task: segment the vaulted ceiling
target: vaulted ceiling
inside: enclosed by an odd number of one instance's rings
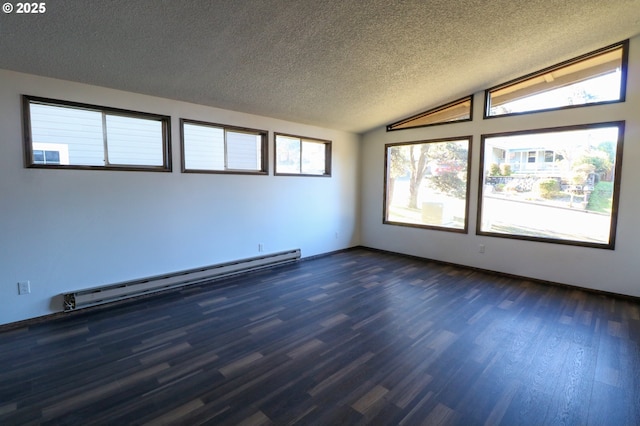
[[[326,0],[222,0],[200,1],[118,0],[112,1],[48,0],[44,14],[1,14],[0,19],[0,68],[47,76],[354,132],[363,132],[539,69],[640,34],[640,0]]]

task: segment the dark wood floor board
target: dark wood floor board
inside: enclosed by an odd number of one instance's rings
[[[628,394],[619,388],[602,383],[596,382],[593,387],[590,399],[592,403],[589,407],[589,411],[587,420],[588,424],[599,425],[635,425],[630,419],[637,417],[629,417],[629,412],[634,410],[634,405],[637,414],[637,405],[640,401],[634,401],[629,398]]]
[[[617,343],[617,364],[620,369],[612,374],[617,375],[615,383],[615,387],[621,390],[632,388],[640,389],[640,351],[637,344],[632,346],[625,343],[627,339],[619,339]],[[626,413],[627,418],[633,418],[640,413],[640,396],[638,393],[628,392],[623,396],[618,398],[619,402],[625,407],[620,409]],[[608,339],[603,340],[605,343]]]
[[[423,424],[640,424],[640,302],[523,280],[377,251],[357,249],[197,285],[143,299],[127,301],[0,333],[0,424],[104,425],[143,424],[318,424],[418,425]]]
[[[548,420],[553,423],[574,424],[585,424],[588,419],[589,407],[579,402],[590,398],[592,391],[596,353],[594,349],[583,345],[571,343],[566,353],[566,358],[553,395],[554,401],[548,412]]]
[[[298,380],[293,380],[281,387],[271,395],[257,402],[259,407],[275,424],[290,424],[314,411],[318,408],[314,400],[306,391],[314,385],[313,380],[309,377],[304,377]]]
[[[224,382],[224,378],[216,371],[203,371],[166,383],[126,402],[128,406],[122,406],[114,407],[103,415],[102,422],[110,424],[125,424],[130,423],[143,424],[161,419],[168,420],[172,418],[176,420],[172,424],[181,424],[181,418],[190,416],[197,412],[205,409],[206,403],[200,396],[203,390],[216,386]],[[175,398],[177,392],[181,397]]]

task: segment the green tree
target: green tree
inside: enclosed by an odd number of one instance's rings
[[[616,151],[616,145],[614,142],[608,141],[607,142],[603,142],[601,143],[597,146],[597,150],[607,153],[609,159],[611,163],[615,163]]]
[[[447,195],[462,199],[466,197],[467,160],[468,150],[456,142],[448,142],[446,143],[436,144],[430,154],[431,157],[440,164],[446,166],[446,170],[436,176],[433,176],[429,181],[429,185],[433,188]]]
[[[407,206],[414,209],[418,209],[418,197],[421,187],[424,182],[430,164],[436,164],[448,170],[430,178],[429,185],[446,194],[462,198],[466,195],[466,173],[460,172],[466,170],[467,150],[454,142],[437,142],[433,143],[426,143],[394,146],[389,150],[388,178],[387,207],[389,207],[393,196],[396,178],[409,174],[409,196]]]
[[[612,171],[613,167],[613,162],[610,158],[610,156],[607,152],[600,150],[587,150],[574,164],[575,166],[582,165],[593,165],[593,172],[598,174],[600,176],[605,177],[609,176]]]
[[[466,195],[466,180],[461,178],[459,172],[451,171],[444,172],[437,176],[432,177],[429,183],[431,186],[446,194],[460,199],[464,199]]]

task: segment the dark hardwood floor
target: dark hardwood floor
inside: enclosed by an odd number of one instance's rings
[[[83,313],[0,333],[0,425],[45,424],[239,424],[243,425],[284,424],[342,425],[497,424],[640,425],[640,304],[630,300],[520,280],[363,249],[357,249]]]

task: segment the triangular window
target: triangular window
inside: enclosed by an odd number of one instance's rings
[[[598,104],[620,102],[625,101],[625,91],[627,55],[628,42],[622,42],[570,60],[487,90],[486,97],[485,118],[591,105]]]
[[[397,130],[429,126],[464,121],[472,121],[472,96],[469,96],[429,110],[428,110],[387,126],[387,131]]]

